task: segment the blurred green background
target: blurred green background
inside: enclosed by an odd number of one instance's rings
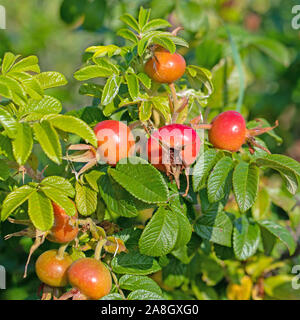
[[[0,4],[6,8],[7,30],[0,30],[0,58],[7,51],[26,56],[31,54],[38,55],[42,71],[58,71],[64,74],[69,82],[67,86],[52,90],[52,94],[61,100],[66,111],[82,107],[91,103],[90,99],[78,93],[79,84],[73,77],[74,71],[80,67],[84,60],[84,48],[93,45],[122,44],[123,40],[114,33],[123,25],[119,18],[123,13],[128,12],[136,16],[141,5],[147,8],[152,8],[151,17],[168,19],[174,27],[182,25],[185,29],[179,34],[190,43],[190,48],[179,49],[186,59],[188,64],[196,64],[218,72],[223,72],[228,80],[228,89],[223,84],[215,83],[215,87],[223,96],[224,105],[208,106],[208,110],[215,109],[211,116],[223,107],[233,108],[237,100],[241,83],[237,69],[229,63],[221,68],[219,63],[223,58],[232,57],[232,44],[229,40],[230,36],[239,52],[243,65],[243,72],[246,88],[243,103],[243,114],[250,119],[261,117],[266,118],[272,124],[278,118],[280,126],[276,131],[285,141],[279,145],[271,138],[266,141],[272,151],[288,154],[300,162],[300,30],[293,30],[291,23],[293,16],[292,7],[300,1],[284,0],[195,0],[191,1],[183,0],[50,0],[0,0]],[[4,242],[0,236],[0,264],[7,268],[7,290],[0,290],[0,299],[36,299],[39,282],[34,275],[34,258],[52,244],[44,244],[35,254],[30,265],[28,278],[22,279],[24,264],[32,240],[27,238],[17,238]],[[9,233],[9,224],[5,224],[5,234]]]

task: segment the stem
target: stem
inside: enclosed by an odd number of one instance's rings
[[[64,256],[65,251],[69,244],[69,241],[68,243],[64,244],[59,247],[58,252],[56,258],[57,256],[57,259],[61,260],[65,257]]]
[[[98,241],[95,251],[94,257],[96,260],[100,260],[101,256],[101,253],[103,245],[105,244],[107,240],[106,239],[102,239]]]
[[[126,298],[122,290],[119,285],[118,280],[115,274],[113,273],[111,268],[109,266],[109,269],[111,273],[112,277],[117,288],[123,299],[126,300]]]
[[[170,91],[171,89],[171,94],[173,102],[173,108],[172,121],[170,122],[175,123],[178,117],[179,102],[178,101],[176,92],[174,83],[170,83],[169,85]]]

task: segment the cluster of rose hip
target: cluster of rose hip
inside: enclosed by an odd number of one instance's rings
[[[254,151],[253,146],[261,147],[256,142],[254,137],[272,129],[259,127],[248,130],[244,119],[241,114],[235,111],[226,111],[214,118],[210,124],[199,123],[197,118],[188,125],[180,124],[174,122],[150,132],[146,126],[143,127],[148,135],[146,145],[146,151],[149,161],[158,169],[164,172],[172,179],[179,183],[179,176],[183,170],[187,171],[194,162],[199,154],[201,142],[195,129],[209,129],[208,138],[213,147],[232,152],[238,151],[245,142],[250,146],[250,151]],[[74,288],[62,296],[65,299],[72,297],[76,299],[99,299],[110,292],[112,283],[110,271],[99,259],[99,254],[95,254],[95,258],[81,258],[73,262],[72,258],[64,251],[65,247],[63,246],[58,250],[51,250],[42,254],[36,261],[36,273],[41,281],[52,288],[65,287],[68,283]],[[83,154],[69,157],[70,161],[87,162],[80,173],[90,168],[101,160],[112,166],[116,165],[119,161],[135,155],[136,149],[136,138],[133,134],[131,128],[122,122],[114,120],[106,120],[97,124],[94,129],[98,142],[98,150],[88,145],[73,145],[68,150],[84,150]],[[162,48],[156,47],[152,57],[145,63],[145,71],[153,81],[168,84],[173,94],[170,99],[170,108],[174,114],[179,111],[174,82],[184,74],[186,66],[184,58],[178,53],[173,54]],[[68,217],[63,210],[53,203],[55,218],[55,223],[47,238],[52,241],[59,243],[68,243],[77,237],[78,229],[76,221],[77,217]]]

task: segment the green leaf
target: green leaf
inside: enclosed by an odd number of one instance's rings
[[[240,210],[242,213],[246,211],[251,208],[255,201],[258,192],[259,176],[259,169],[255,164],[251,164],[241,161],[236,166],[233,173],[233,185],[235,197]]]
[[[106,78],[111,76],[113,72],[111,71],[113,70],[97,65],[89,65],[82,68],[74,73],[74,78],[79,81],[89,80],[90,79],[95,78],[102,77]]]
[[[162,269],[159,264],[155,258],[149,256],[143,255],[135,251],[132,251],[128,253],[123,252],[115,256],[112,260],[111,265],[113,272],[120,274],[146,275],[157,272]]]
[[[40,72],[40,69],[38,65],[38,60],[37,56],[29,56],[20,60],[11,68],[10,72],[23,72],[28,71],[38,73]]]
[[[44,117],[44,119],[49,121],[54,127],[63,131],[66,132],[74,134],[80,137],[88,142],[94,146],[97,147],[97,140],[93,130],[83,121],[75,117],[67,115],[63,115],[59,114],[60,115],[49,115]]]
[[[127,298],[129,300],[164,300],[164,298],[160,295],[156,294],[158,293],[148,291],[144,289],[141,289],[134,291],[129,294]]]
[[[210,174],[208,179],[207,186],[208,194],[208,198],[211,203],[216,202],[220,200],[224,197],[225,193],[225,188],[226,180],[234,164],[232,159],[229,157],[225,156],[218,161],[213,170]]]
[[[12,146],[11,141],[8,136],[6,136],[2,134],[0,134],[0,155],[3,155],[10,160],[14,160],[12,149]]]
[[[125,13],[127,14],[124,14],[124,15],[120,17],[120,20],[126,24],[134,30],[138,32],[139,32],[140,29],[139,26],[138,22],[129,14]]]
[[[5,74],[6,74],[13,65],[17,58],[14,54],[10,52],[6,52],[3,59],[2,64],[2,73]]]
[[[152,105],[151,101],[142,101],[139,107],[139,119],[142,121],[146,121],[150,119],[152,112]]]
[[[279,172],[283,179],[288,190],[293,194],[295,194],[298,188],[298,182],[296,176],[300,177],[300,163],[295,160],[291,158],[284,155],[274,154],[269,154],[262,158],[257,158],[256,162],[258,166],[269,167]]]
[[[77,181],[75,185],[76,195],[75,200],[77,208],[79,213],[84,216],[88,216],[95,212],[97,207],[97,192],[92,189],[88,186],[84,185],[82,185]]]
[[[62,109],[62,105],[60,101],[57,99],[53,97],[45,95],[43,98],[38,100],[34,99],[30,99],[29,98],[28,103],[21,111],[22,115],[30,113],[38,113],[42,115],[52,114],[56,114],[60,113]]]
[[[136,35],[131,30],[127,29],[121,29],[117,31],[117,35],[118,35],[126,39],[131,41],[136,44],[138,41],[138,39]]]
[[[139,241],[139,248],[141,253],[146,255],[153,256],[162,256],[170,253],[175,246],[178,234],[178,223],[177,219],[174,219],[174,213],[170,210],[163,207],[160,207],[148,223],[143,231],[143,232]]]
[[[294,239],[288,230],[284,227],[270,220],[261,220],[263,221],[258,221],[259,225],[267,230],[276,237],[284,244],[285,244],[289,251],[290,255],[294,253],[296,248],[296,244]]]
[[[92,170],[90,171],[84,175],[85,178],[88,183],[92,189],[96,191],[96,192],[100,192],[99,191],[98,183],[101,176],[105,175],[105,173],[101,171],[96,170]]]
[[[234,252],[238,260],[245,260],[254,255],[258,247],[260,239],[260,230],[258,224],[249,222],[246,216],[242,216],[242,217],[236,220],[234,224],[233,241],[233,246]]]
[[[43,72],[35,76],[35,77],[38,81],[43,89],[53,88],[55,87],[62,86],[67,84],[67,81],[64,75],[58,72]]]
[[[6,180],[10,175],[10,169],[8,165],[6,160],[0,159],[0,180]],[[1,146],[0,148],[1,150]]]
[[[138,74],[137,75],[137,76],[140,81],[146,88],[150,89],[151,87],[151,78],[146,74],[142,72]]]
[[[207,213],[201,216],[195,223],[194,227],[196,234],[205,239],[221,245],[229,247],[231,246],[231,242],[232,228],[233,228],[231,220],[226,213],[221,211],[216,213]]]
[[[28,200],[28,212],[30,219],[36,228],[42,231],[45,231],[50,230],[53,225],[54,221],[54,219],[53,208],[50,200],[41,192],[35,192],[30,195],[30,196]]]
[[[48,198],[57,204],[65,211],[67,215],[72,216],[76,215],[76,208],[74,202],[72,201],[68,198],[66,193],[64,193],[58,188],[47,185],[43,185],[42,187],[41,185],[41,189]]]
[[[211,72],[207,69],[192,65],[189,65],[187,68],[187,72],[194,78],[201,82],[205,86],[207,90],[207,94],[209,95],[213,92],[214,88],[212,80],[212,76]]]
[[[101,298],[100,300],[124,300],[121,294],[117,293],[112,293],[110,294],[109,294]]]
[[[125,77],[128,88],[129,93],[132,99],[132,100],[136,100],[138,98],[139,94],[139,84],[137,76],[134,74],[126,74]]]
[[[167,20],[161,19],[154,19],[150,21],[142,28],[142,31],[143,33],[155,30],[160,29],[171,27],[171,25]]]
[[[194,167],[193,168],[193,177],[192,175],[193,183],[193,187],[195,191],[197,191],[204,187],[206,183],[207,177],[216,163],[224,154],[214,149],[209,149],[200,155]]]
[[[101,100],[101,104],[104,105],[104,106],[109,104],[119,92],[119,88],[122,81],[122,77],[114,75],[110,76],[107,81],[103,89]]]
[[[4,107],[0,106],[0,123],[4,128],[7,134],[10,138],[14,138],[16,136],[18,127],[18,124],[14,117],[6,110],[5,111]]]
[[[58,164],[60,164],[62,159],[62,152],[58,134],[51,124],[47,121],[43,121],[40,123],[36,123],[33,125],[33,129],[35,136],[36,140],[38,141],[46,155],[54,162]]]
[[[259,190],[255,203],[253,204],[252,211],[252,215],[255,220],[260,220],[268,218],[268,217],[271,213],[270,209],[271,201],[270,196],[268,192],[265,188],[263,188]]]
[[[153,292],[159,295],[163,294],[160,288],[156,282],[150,278],[146,276],[134,275],[123,275],[119,280],[119,285],[121,289],[133,291],[138,290],[141,288],[148,291]]]
[[[9,215],[26,201],[31,195],[31,194],[37,192],[36,188],[26,185],[23,186],[14,190],[8,194],[4,200],[2,205],[1,218],[2,221],[6,220]]]
[[[159,171],[143,159],[143,162],[135,163],[134,164],[132,160],[135,158],[128,158],[128,163],[124,164],[118,163],[116,169],[109,169],[109,174],[123,187],[136,198],[143,201],[147,203],[164,203],[168,201],[168,188],[166,183]],[[135,159],[142,160],[137,158]]]
[[[175,53],[176,49],[176,47],[174,43],[169,37],[160,35],[161,36],[153,37],[152,39],[152,43],[158,44],[166,49],[171,53]]]
[[[25,164],[29,157],[31,153],[33,145],[33,141],[32,130],[28,123],[18,123],[17,129],[17,133],[15,139],[12,141],[13,151],[14,156],[18,164],[21,165]]]
[[[133,197],[124,189],[113,179],[109,175],[105,175],[100,177],[98,184],[101,196],[103,199],[108,209],[113,212],[119,214],[117,215],[128,217],[128,218],[137,216],[139,212],[137,208],[136,209],[136,204]]]
[[[11,96],[11,100],[12,98],[13,102],[22,107],[26,105],[27,101],[27,95],[25,90],[21,84],[18,81],[11,77],[7,76],[1,76],[0,74],[0,82],[3,82],[10,90]]]
[[[139,27],[142,31],[143,28],[147,23],[149,19],[150,15],[151,9],[144,9],[141,5],[139,12],[139,16],[138,21]]]
[[[49,186],[52,188],[56,189],[58,193],[59,192],[62,193],[69,197],[73,198],[75,195],[75,191],[71,183],[66,179],[62,177],[58,176],[51,176],[44,178],[41,182],[41,186]]]

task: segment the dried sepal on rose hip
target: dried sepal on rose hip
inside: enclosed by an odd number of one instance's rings
[[[164,171],[171,180],[175,180],[178,188],[180,188],[180,174],[185,170],[187,178],[187,188],[184,196],[186,196],[189,188],[188,169],[194,162],[199,154],[201,143],[200,139],[196,131],[192,128],[186,125],[180,124],[171,124],[162,127],[152,133],[147,142],[148,158],[150,163],[154,165],[158,170]]]
[[[133,155],[135,150],[134,151],[135,140],[130,128],[123,122],[115,120],[106,120],[98,123],[94,128],[94,132],[96,136],[98,144],[98,148],[97,149],[90,145],[84,144],[79,144],[71,145],[68,149],[68,151],[80,151],[72,155],[67,154],[65,159],[74,162],[81,162],[87,164],[77,173],[77,177],[81,174],[95,165],[99,162],[104,162],[114,167],[121,159],[129,157]]]
[[[278,121],[276,121],[274,126],[270,127],[263,127],[259,125],[255,128],[251,129],[247,129],[245,120],[239,112],[230,110],[221,113],[213,119],[210,124],[199,124],[196,122],[200,119],[195,118],[191,123],[194,128],[201,129],[208,129],[208,137],[209,141],[215,148],[225,150],[232,152],[239,151],[243,144],[248,144],[250,152],[253,154],[255,150],[253,147],[258,147],[269,153],[270,151],[256,142],[255,137],[262,134],[272,130],[278,126]]]

